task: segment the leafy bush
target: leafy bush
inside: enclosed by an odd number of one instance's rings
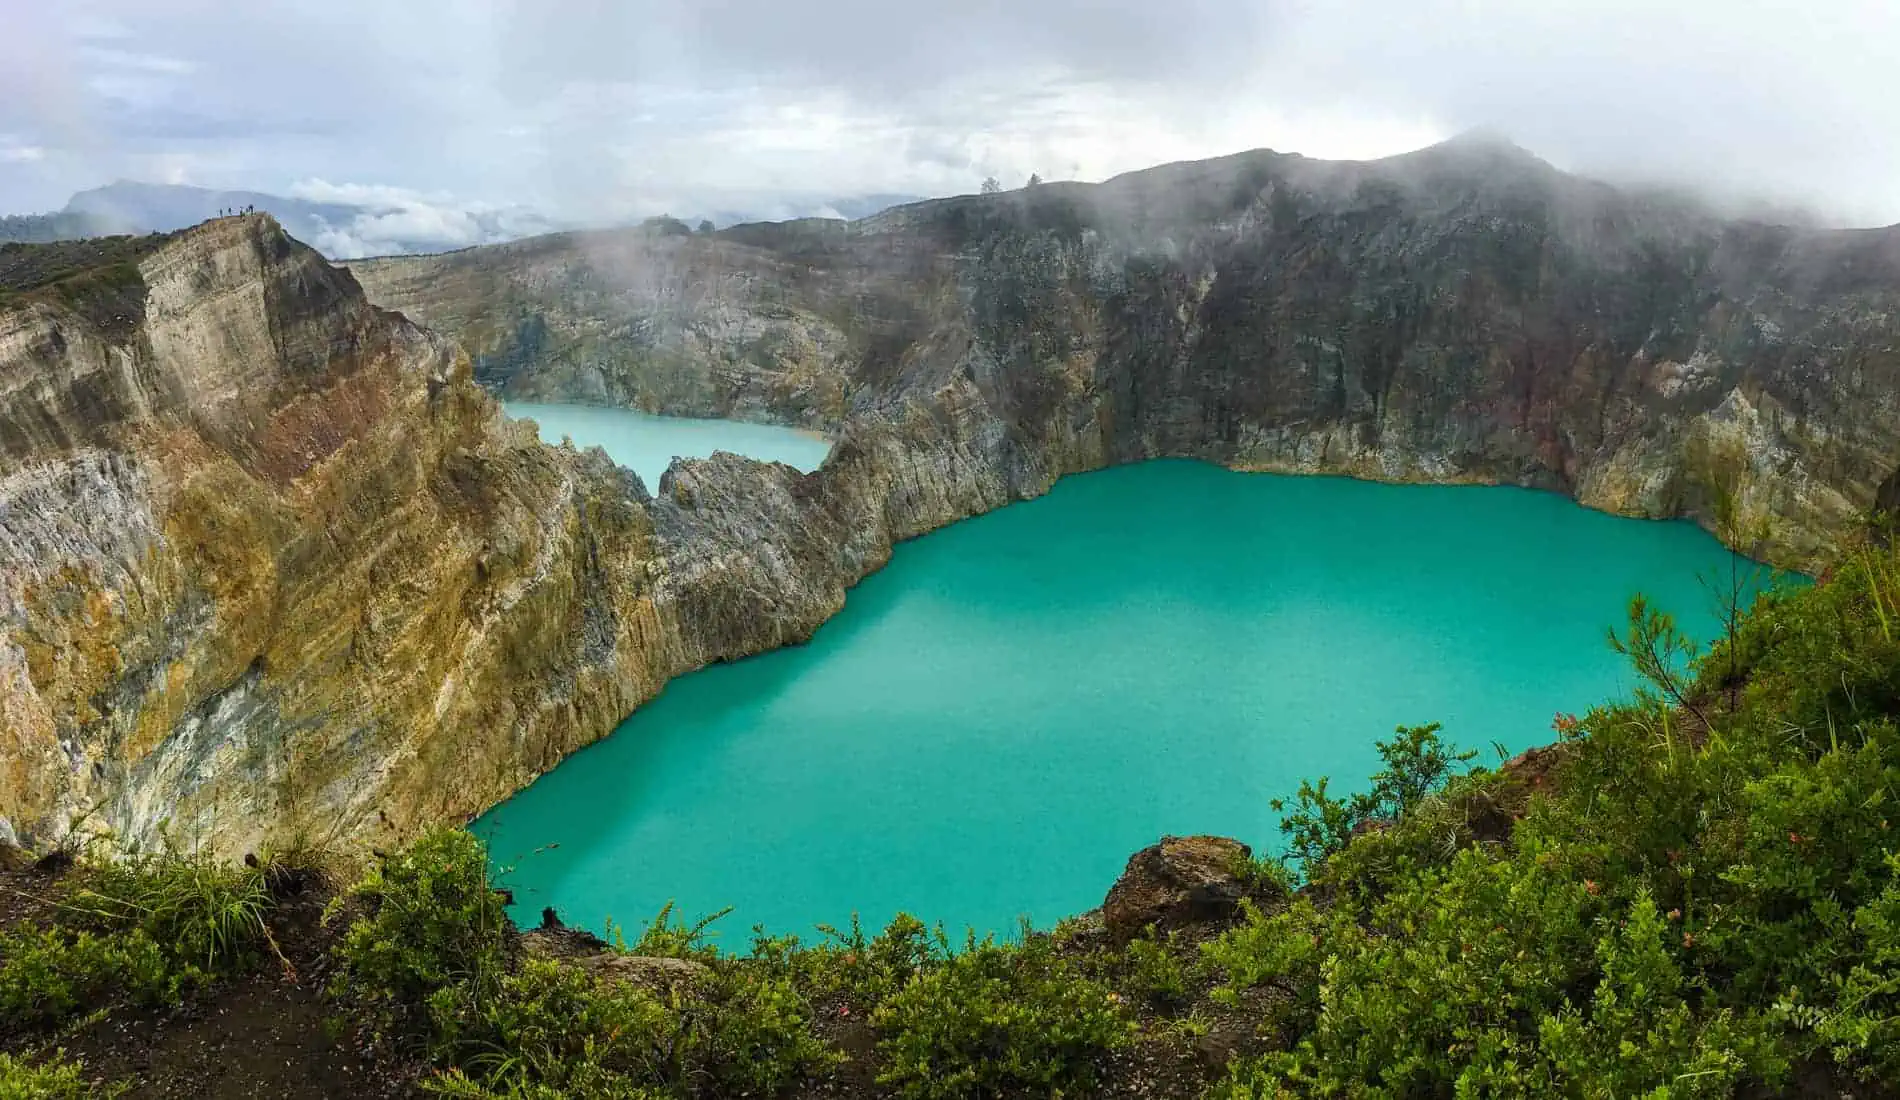
[[[0,1016],[29,1025],[54,1024],[80,1011],[105,1007],[120,996],[140,1004],[176,1003],[187,989],[206,983],[211,975],[191,964],[178,962],[142,929],[104,936],[64,929],[13,930],[0,938]]]
[[[1429,796],[1440,790],[1456,775],[1467,768],[1476,755],[1474,750],[1456,751],[1447,746],[1440,736],[1441,724],[1432,723],[1423,727],[1397,727],[1395,737],[1375,743],[1385,768],[1373,775],[1371,792],[1364,806],[1370,814],[1396,819],[1412,812]]]
[[[1892,878],[1880,895],[1853,915],[1851,940],[1843,954],[1855,961],[1843,971],[1830,975],[1818,1007],[1791,1000],[1780,1002],[1776,1007],[1816,1036],[1840,1063],[1864,1066],[1870,1080],[1900,1081],[1900,854],[1889,854],[1887,861]]]
[[[1331,796],[1328,791],[1330,777],[1321,776],[1316,782],[1303,779],[1289,809],[1289,803],[1283,799],[1272,799],[1271,806],[1275,811],[1284,813],[1280,828],[1287,838],[1287,854],[1299,865],[1303,878],[1312,879],[1327,860],[1345,848],[1367,816],[1369,798],[1363,795],[1342,799]]]
[[[81,1076],[83,1067],[79,1063],[65,1060],[59,1051],[36,1063],[0,1052],[0,1100],[106,1100],[123,1094],[128,1087],[122,1084],[94,1085]]]
[[[436,1086],[462,1096],[469,1087],[508,1095],[532,1095],[536,1089],[551,1088],[563,1095],[728,1095],[776,1093],[802,1076],[835,1063],[837,1056],[811,1032],[809,1008],[788,981],[732,969],[699,994],[662,999],[642,989],[597,980],[573,965],[533,958],[489,986],[467,980],[438,989],[427,1002],[432,1028],[431,1057],[455,1073]]]
[[[439,826],[423,834],[412,846],[381,861],[353,893],[368,912],[352,922],[336,949],[342,968],[333,992],[393,1011],[415,1009],[441,989],[466,981],[491,982],[502,974],[505,919],[502,898],[489,882],[485,849],[475,837],[459,830]]]
[[[1256,897],[1267,896],[1284,896],[1292,893],[1299,885],[1298,878],[1280,858],[1236,855],[1230,870],[1248,894]]]
[[[1128,943],[1124,950],[1128,987],[1158,1007],[1175,1007],[1186,1002],[1190,992],[1188,970],[1175,950],[1171,937],[1162,939],[1151,925],[1144,935]]]
[[[732,965],[703,940],[712,918],[689,926],[677,922],[669,905],[651,921],[633,950],[641,954],[693,959],[714,966],[707,981],[664,997],[631,985],[598,978],[570,963],[529,957],[512,967],[501,897],[488,882],[486,853],[476,837],[440,828],[383,861],[354,892],[363,909],[334,949],[344,968],[335,989],[358,1007],[368,1009],[377,1028],[414,1043],[444,1072],[425,1087],[446,1096],[574,1097],[714,1096],[772,1093],[837,1058],[811,1031],[809,1005],[789,980],[762,967]]]
[[[208,856],[166,853],[97,866],[63,906],[83,923],[110,930],[140,928],[177,959],[185,960],[209,973],[229,973],[255,963],[266,948],[274,949],[266,919],[271,903],[260,870],[237,865],[227,865]]]
[[[1244,991],[1271,984],[1290,996],[1278,1004],[1272,1023],[1283,1029],[1303,1031],[1318,1013],[1323,943],[1334,933],[1327,925],[1327,915],[1320,912],[1310,898],[1298,898],[1286,909],[1268,916],[1249,902],[1242,902],[1242,923],[1202,947],[1203,962],[1225,983],[1213,993],[1217,1003],[1237,1006]]]
[[[812,1033],[810,1006],[788,980],[760,975],[749,970],[733,968],[724,973],[706,1014],[708,1070],[715,1083],[715,1096],[775,1094],[800,1078],[835,1065],[843,1058]]]
[[[667,902],[645,928],[636,943],[628,947],[617,929],[612,933],[618,947],[635,955],[701,960],[716,958],[718,953],[706,933],[711,926],[731,912],[730,907],[715,912],[690,925],[675,916],[673,902]]]
[[[846,994],[861,1005],[875,1007],[910,982],[915,975],[948,956],[948,946],[940,930],[934,934],[920,920],[900,912],[880,934],[867,940],[854,914],[848,934],[829,926],[820,926],[829,941],[823,953],[833,963],[827,990]]]
[[[518,972],[499,977],[490,987],[467,980],[438,988],[427,1000],[433,1028],[431,1055],[438,1063],[475,1074],[481,1086],[506,1090],[538,1086],[575,1090],[585,1081],[599,1087],[616,1082],[634,1090],[647,1083],[681,1080],[694,1037],[667,1007],[643,991],[600,984],[581,970],[552,960],[526,960]]]
[[[920,974],[883,1004],[873,1018],[886,1064],[879,1083],[895,1086],[898,1095],[915,1100],[957,1100],[1029,1089],[1045,1095],[1082,1093],[1092,1086],[1097,1058],[1129,1041],[1132,1027],[1105,986],[1080,976],[1041,939],[1031,938],[1019,947],[971,940],[966,949]]]
[[[217,863],[204,857],[166,853],[85,868],[77,888],[60,902],[61,922],[47,930],[15,929],[0,936],[0,1008],[9,1018],[38,1027],[53,1024],[80,1012],[105,1008],[120,1000],[141,1004],[175,1003],[191,989],[253,965],[272,944],[265,918],[269,903],[256,871]]]
[[[795,936],[769,937],[757,931],[752,947],[752,956],[742,964],[788,981],[810,998],[838,998],[862,1010],[874,1009],[921,971],[950,955],[947,940],[940,929],[933,932],[911,915],[899,913],[877,936],[867,937],[855,914],[847,931],[826,924],[818,927],[824,938],[815,944],[804,944]]]
[[[422,1082],[422,1090],[429,1095],[459,1100],[671,1100],[666,1093],[635,1087],[614,1076],[598,1076],[585,1069],[576,1070],[560,1087],[512,1079],[499,1083],[485,1084],[468,1076],[460,1069],[451,1069]]]
[[[1339,800],[1328,793],[1329,777],[1322,777],[1316,782],[1302,781],[1288,812],[1289,801],[1277,798],[1270,803],[1276,812],[1286,812],[1280,828],[1288,838],[1288,854],[1300,865],[1303,876],[1312,880],[1326,860],[1345,848],[1355,834],[1370,822],[1396,820],[1413,811],[1429,796],[1440,790],[1477,755],[1472,751],[1452,751],[1439,736],[1439,724],[1414,727],[1398,727],[1393,738],[1376,743],[1385,767],[1373,776],[1371,790]]]
[[[1536,1039],[1549,1066],[1543,1071],[1553,1088],[1576,1094],[1618,1096],[1646,1094],[1666,1082],[1671,1096],[1726,1096],[1744,1080],[1778,1076],[1785,1070],[1775,1044],[1759,1020],[1739,1021],[1727,1010],[1697,1015],[1684,996],[1690,993],[1680,963],[1668,948],[1673,929],[1647,893],[1639,893],[1626,918],[1607,928],[1596,944],[1600,975],[1587,1009],[1570,1007],[1542,1019]]]

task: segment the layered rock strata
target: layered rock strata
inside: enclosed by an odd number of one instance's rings
[[[636,481],[601,458],[542,447],[530,427],[508,421],[471,379],[466,358],[449,342],[366,302],[353,279],[261,217],[223,219],[182,234],[137,263],[134,324],[108,327],[65,294],[30,295],[0,313],[0,830],[41,843],[77,831],[111,833],[129,844],[207,845],[221,851],[407,832],[484,807],[610,727],[676,671],[653,598],[654,533]]]
[[[1803,566],[1900,482],[1900,234],[1803,231],[1721,221],[1687,204],[1576,181],[1508,148],[1464,143],[1375,164],[1330,164],[1264,153],[1143,172],[1098,186],[1062,185],[904,207],[859,223],[792,223],[697,235],[650,229],[551,238],[439,257],[332,268],[264,217],[221,220],[117,257],[109,278],[0,290],[0,838],[44,842],[78,830],[236,851],[262,845],[390,838],[482,810],[607,730],[678,673],[807,638],[900,540],[1042,492],[1064,474],[1160,455],[1193,456],[1241,468],[1544,486],[1614,512],[1714,520],[1722,494],[1740,505],[1729,536]],[[527,426],[505,420],[477,380],[502,393],[795,423],[833,433],[832,457],[813,475],[728,455],[679,462],[652,488],[595,453],[540,446]],[[364,300],[358,276],[376,300],[443,327],[472,353]]]

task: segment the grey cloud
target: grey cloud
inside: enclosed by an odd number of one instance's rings
[[[519,87],[573,79],[703,79],[709,74],[732,79],[851,87],[896,96],[927,95],[941,82],[998,72],[1058,68],[1082,78],[1173,79],[1201,69],[1238,67],[1258,52],[1275,17],[1272,4],[1198,0],[1161,3],[1118,0],[930,0],[898,5],[879,0],[829,0],[805,4],[754,0],[636,0],[513,0],[505,24],[507,40],[521,45],[510,54],[510,77]]]
[[[440,0],[434,3],[334,0],[237,5],[209,0],[94,0],[66,13],[29,0],[0,0],[0,97],[0,132],[39,157],[0,160],[0,208],[56,205],[65,192],[154,166],[193,182],[275,189],[316,177],[453,193],[493,205],[534,204],[573,218],[614,218],[741,194],[752,208],[808,204],[812,196],[969,190],[986,174],[1096,177],[1160,161],[1267,146],[1325,155],[1379,155],[1480,125],[1498,129],[1565,168],[1616,178],[1695,185],[1719,194],[1814,204],[1836,220],[1900,222],[1900,11],[1885,0],[1539,0],[1239,0],[1097,0],[810,0]]]

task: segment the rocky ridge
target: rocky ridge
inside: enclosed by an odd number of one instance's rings
[[[1324,162],[1266,151],[1133,173],[1099,185],[1061,184],[904,206],[862,221],[743,226],[711,235],[643,230],[561,235],[445,256],[396,258],[353,266],[372,298],[442,329],[470,349],[480,381],[502,395],[778,422],[834,431],[893,481],[843,510],[883,512],[895,538],[1042,491],[1062,474],[1157,456],[1197,457],[1241,469],[1341,473],[1388,480],[1505,483],[1552,489],[1613,513],[1713,520],[1712,486],[1736,492],[1742,520],[1727,537],[1785,565],[1817,567],[1836,533],[1862,516],[1900,467],[1900,230],[1816,231],[1723,220],[1682,200],[1627,192],[1563,174],[1510,145],[1472,138],[1375,163]],[[842,463],[820,492],[849,495]]]

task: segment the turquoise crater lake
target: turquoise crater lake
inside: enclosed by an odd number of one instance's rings
[[[786,427],[724,420],[656,416],[631,410],[578,405],[506,402],[503,409],[510,417],[534,419],[543,442],[559,445],[566,436],[580,447],[599,446],[618,464],[638,473],[649,492],[657,492],[659,479],[674,457],[708,457],[718,449],[766,461],[781,462],[808,473],[818,467],[830,450],[830,442],[816,433]]]
[[[1729,553],[1693,525],[1611,518],[1552,494],[1509,488],[1411,486],[1241,473],[1190,461],[1156,461],[1064,479],[1048,494],[904,543],[808,643],[680,678],[604,741],[576,755],[477,823],[528,921],[551,904],[573,925],[640,924],[671,899],[688,918],[733,905],[720,942],[743,950],[752,925],[808,935],[816,922],[844,924],[855,910],[874,927],[901,909],[956,928],[1009,931],[1020,914],[1042,925],[1097,905],[1131,853],[1167,833],[1224,833],[1276,851],[1280,842],[1268,801],[1323,773],[1358,788],[1377,767],[1372,743],[1400,725],[1438,721],[1461,746],[1518,750],[1552,740],[1551,717],[1627,693],[1634,683],[1604,637],[1641,589],[1704,638],[1717,624],[1698,574],[1729,567]]]

